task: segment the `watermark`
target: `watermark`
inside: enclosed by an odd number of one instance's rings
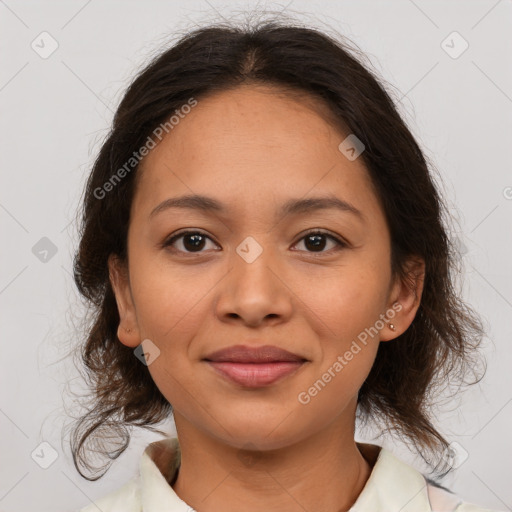
[[[149,339],[145,339],[133,351],[136,357],[146,366],[148,366],[154,362],[160,355],[160,351],[158,347]]]
[[[457,31],[453,31],[442,41],[440,45],[443,50],[453,59],[457,59],[469,48],[469,44],[465,38]]]
[[[343,369],[362,349],[356,340],[353,340],[348,350],[342,355],[338,355],[337,359],[307,391],[300,392],[297,397],[298,401],[303,405],[310,403],[312,397],[314,397],[325,388],[325,386],[335,378]],[[385,313],[381,314],[373,326],[366,328],[358,334],[357,339],[362,345],[366,346],[370,335],[372,338],[384,328],[386,321],[390,320],[404,307],[399,303],[395,303]]]
[[[237,456],[238,458],[245,466],[250,467],[257,463],[261,459],[262,455],[260,451],[258,451],[256,446],[252,443],[247,443],[238,451]]]
[[[252,236],[247,237],[237,246],[236,251],[247,263],[251,263],[255,261],[259,257],[263,251],[263,249],[261,246]]]
[[[365,150],[365,146],[363,142],[354,134],[350,134],[339,144],[338,149],[348,160],[353,161],[357,159]]]
[[[100,200],[106,197],[106,194],[114,189],[116,185],[120,183],[123,178],[132,171],[149,152],[153,148],[158,144],[150,134],[144,144],[140,147],[138,151],[134,151],[132,155],[124,165],[117,170],[102,186],[95,189],[93,193],[96,198]],[[171,130],[190,112],[193,107],[197,105],[197,100],[192,97],[178,109],[175,110],[175,115],[171,115],[167,121],[154,129],[152,133],[154,137],[161,141],[165,131],[166,135]]]
[[[47,59],[58,49],[59,45],[57,41],[49,32],[43,31],[31,42],[31,48],[43,59]]]
[[[48,442],[44,441],[37,446],[31,453],[31,458],[43,469],[47,469],[56,461],[58,457],[58,453]]]
[[[32,248],[32,253],[43,263],[49,262],[58,251],[57,246],[47,237],[42,237]]]
[[[443,452],[442,458],[451,468],[456,469],[460,467],[469,457],[469,453],[457,442],[453,440]]]

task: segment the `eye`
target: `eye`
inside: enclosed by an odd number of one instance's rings
[[[202,232],[189,230],[181,232],[172,236],[163,243],[161,247],[172,247],[172,251],[181,252],[186,254],[201,253],[205,246],[208,239],[213,242],[211,238]],[[340,249],[348,245],[335,236],[323,231],[316,229],[312,229],[293,246],[304,240],[305,247],[309,249],[307,252],[320,253],[329,252],[324,250],[327,244],[326,239],[332,240],[335,249]],[[179,240],[178,247],[174,246]]]
[[[312,229],[298,241],[300,242],[304,240],[305,246],[313,250],[307,252],[321,252],[328,252],[323,250],[327,244],[326,243],[325,239],[329,239],[335,243],[335,250],[338,250],[344,247],[347,247],[347,244],[335,236],[323,231],[316,229]]]
[[[206,244],[206,240],[211,240],[211,238],[199,231],[185,231],[177,234],[166,240],[162,245],[164,247],[169,247],[174,245],[177,240],[181,242],[177,245],[181,248],[172,247],[173,251],[188,253],[200,253]]]

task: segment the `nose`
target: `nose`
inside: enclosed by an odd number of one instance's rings
[[[285,272],[269,249],[265,249],[254,261],[244,259],[244,257],[234,252],[231,269],[218,291],[215,308],[216,315],[222,322],[241,322],[251,327],[258,327],[266,322],[273,325],[287,321],[291,316],[293,305],[293,292]]]

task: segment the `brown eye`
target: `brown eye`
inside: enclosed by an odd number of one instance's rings
[[[191,253],[200,253],[205,246],[207,241],[211,239],[203,233],[198,231],[186,231],[173,236],[165,242],[164,241],[163,247],[171,247],[178,252]],[[177,241],[178,242],[177,247],[173,247]]]
[[[329,234],[322,231],[311,231],[304,236],[300,241],[304,240],[304,244],[306,248],[307,252],[316,252],[320,253],[324,252],[328,252],[330,250],[324,251],[324,250],[327,245],[327,240],[330,240],[334,242],[334,249],[341,249],[342,247],[346,247],[346,244],[334,236]]]

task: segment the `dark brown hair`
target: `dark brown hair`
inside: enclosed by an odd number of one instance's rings
[[[92,318],[85,342],[80,348],[88,384],[93,390],[92,405],[76,423],[70,440],[75,467],[86,479],[96,480],[106,473],[86,476],[80,467],[92,470],[88,460],[94,441],[104,455],[114,460],[127,448],[130,440],[129,428],[136,426],[159,432],[151,426],[169,418],[172,408],[153,381],[148,370],[117,337],[119,315],[110,281],[107,260],[111,253],[123,260],[127,258],[127,233],[138,165],[104,194],[98,193],[144,144],[157,127],[193,98],[199,101],[208,94],[246,84],[264,84],[308,94],[322,101],[341,127],[358,137],[365,144],[363,159],[385,213],[391,236],[392,272],[407,281],[406,261],[409,256],[420,256],[426,263],[424,287],[420,306],[410,327],[394,341],[380,344],[375,362],[358,395],[358,418],[364,422],[370,418],[410,442],[426,461],[426,453],[440,456],[449,444],[432,424],[430,407],[450,383],[462,384],[481,356],[477,351],[483,332],[479,318],[458,296],[454,285],[459,261],[447,228],[448,213],[420,148],[399,114],[390,95],[372,72],[356,58],[357,51],[347,43],[299,24],[264,21],[248,27],[220,24],[192,31],[151,61],[129,86],[115,114],[112,128],[101,148],[87,182],[83,206],[79,248],[74,259],[74,278],[79,291],[91,306]],[[107,441],[115,443],[115,447],[102,445]]]

